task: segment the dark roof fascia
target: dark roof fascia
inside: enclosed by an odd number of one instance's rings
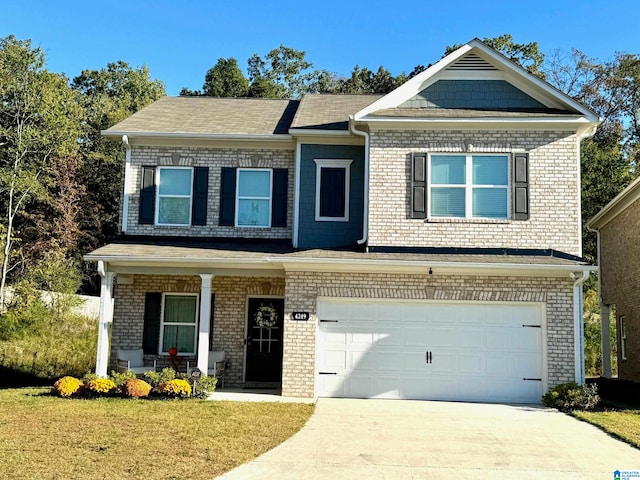
[[[553,249],[531,249],[509,248],[477,248],[455,247],[413,247],[391,246],[369,246],[368,249],[371,253],[421,254],[444,255],[483,255],[506,256],[553,257],[566,260],[578,262],[585,264],[587,263],[583,258]]]

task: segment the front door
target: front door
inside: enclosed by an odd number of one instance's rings
[[[245,381],[260,383],[281,383],[283,349],[282,345],[283,331],[284,300],[275,298],[248,298],[247,334],[246,341],[246,368]]]

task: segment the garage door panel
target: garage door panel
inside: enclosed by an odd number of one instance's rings
[[[327,311],[338,323],[319,323],[317,364],[318,370],[337,374],[329,376],[318,375],[317,392],[318,396],[328,396],[512,402],[539,402],[544,382],[524,379],[542,379],[543,330],[522,325],[541,325],[542,308],[535,305],[515,304],[467,303],[394,302],[322,300],[318,304],[319,319]],[[431,362],[427,361],[426,352],[431,352]]]

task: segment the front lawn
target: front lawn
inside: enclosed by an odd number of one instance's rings
[[[26,388],[0,390],[0,417],[3,421],[0,439],[0,477],[15,479],[127,479],[138,478],[161,479],[210,479],[254,458],[279,444],[299,430],[313,412],[314,406],[303,404],[224,402],[198,400],[132,400],[105,398],[92,400],[64,399],[43,394],[47,389]]]
[[[638,448],[640,448],[640,410],[619,410],[609,410],[601,412],[594,412],[574,411],[573,415],[592,424]]]

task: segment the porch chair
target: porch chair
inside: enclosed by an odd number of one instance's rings
[[[121,373],[127,371],[131,371],[138,375],[150,370],[155,372],[157,367],[156,364],[156,360],[153,360],[153,366],[144,365],[143,349],[117,349],[117,371]]]
[[[221,388],[224,388],[224,377],[226,366],[225,351],[208,351],[208,375],[213,376],[219,380]]]

